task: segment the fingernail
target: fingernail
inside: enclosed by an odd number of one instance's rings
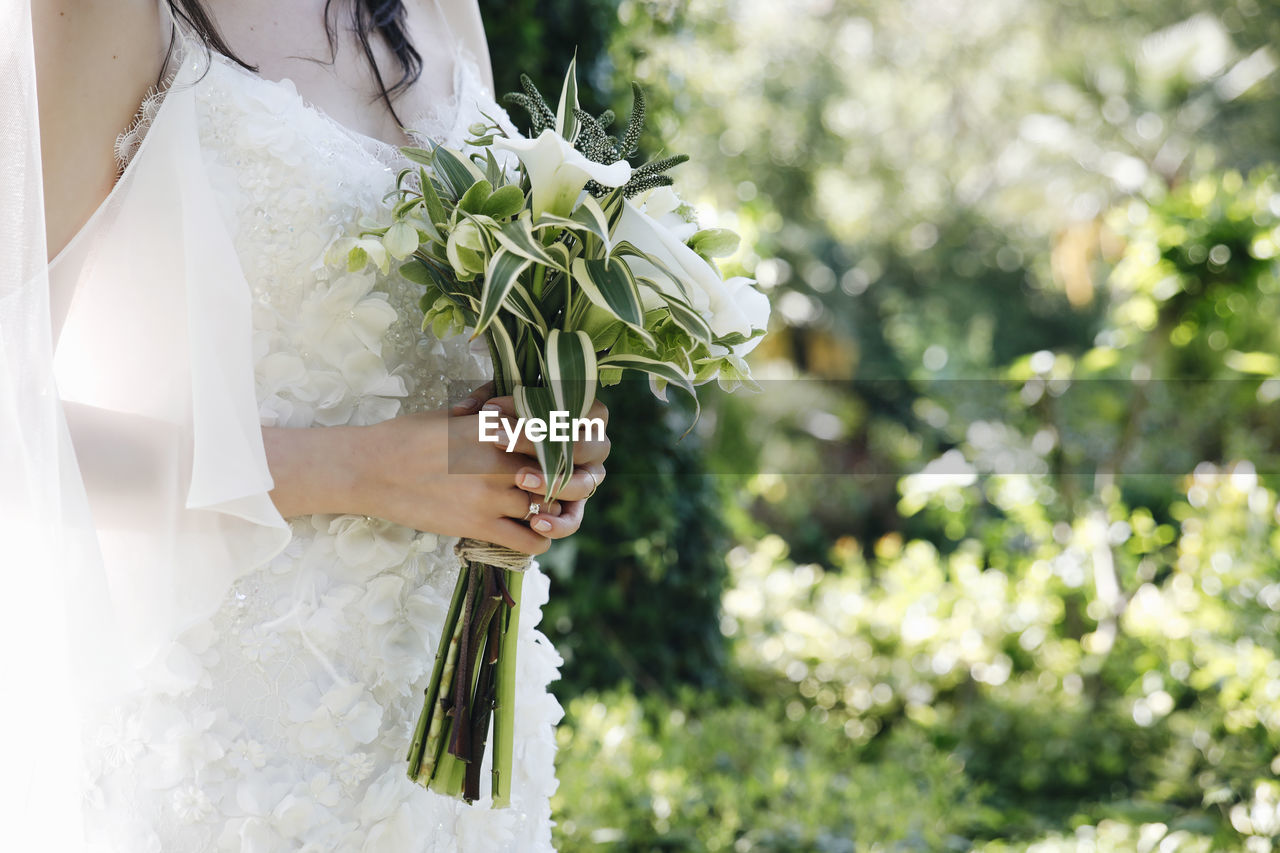
[[[551,531],[552,526],[550,522],[542,519],[538,519],[533,522],[532,527],[536,530],[543,533]]]
[[[485,403],[481,408],[482,411],[501,411],[501,409],[498,405],[490,403]]]
[[[530,489],[539,488],[542,484],[542,480],[539,475],[532,473],[525,473],[521,479],[521,487]]]
[[[478,401],[474,398],[467,398],[457,403],[457,407],[465,411],[471,410],[477,407]]]

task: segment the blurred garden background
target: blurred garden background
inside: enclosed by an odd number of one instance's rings
[[[515,89],[521,70],[552,93],[576,48],[589,109],[630,114],[630,80],[643,85],[650,105],[649,154],[687,152],[694,160],[676,169],[677,188],[703,216],[743,233],[743,248],[724,268],[757,278],[774,304],[770,334],[750,358],[762,393],[709,395],[699,428],[677,444],[691,413],[622,384],[607,397],[616,452],[582,532],[546,556],[554,583],[543,626],[564,656],[556,842],[563,851],[1271,851],[1280,839],[1280,79],[1280,4],[1266,0],[729,0],[519,0],[482,3],[500,92]]]

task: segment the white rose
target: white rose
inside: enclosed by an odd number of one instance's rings
[[[712,325],[714,330],[718,324],[723,329],[740,332],[748,336],[752,330],[766,328],[770,314],[770,304],[767,296],[755,288],[753,279],[739,276],[728,279],[725,283],[725,299],[717,306],[713,306],[717,319]],[[758,337],[733,347],[734,354],[741,358],[754,349],[762,338]]]
[[[592,162],[552,129],[546,129],[534,139],[495,137],[493,147],[515,153],[520,159],[530,179],[532,190],[532,208],[535,219],[544,212],[566,217],[570,215],[587,181],[593,180],[606,187],[623,186],[631,178],[631,166],[623,160],[608,165]]]
[[[724,285],[717,271],[659,222],[641,211],[631,201],[626,201],[614,235],[615,242],[626,241],[664,265],[673,274],[680,278],[689,293],[683,295],[658,266],[643,259],[627,256],[625,260],[636,277],[647,279],[663,292],[687,297],[695,310],[709,320],[710,294],[722,290]],[[646,311],[662,306],[666,303],[648,287],[641,285],[642,304]]]
[[[769,314],[768,298],[754,288],[752,279],[737,277],[724,281],[717,268],[692,250],[661,222],[643,212],[627,201],[614,236],[616,240],[625,240],[663,264],[685,284],[691,304],[708,323],[713,333],[719,336],[735,333],[749,335],[753,329],[766,327]],[[678,293],[676,287],[658,267],[640,258],[626,257],[626,261],[636,276],[652,280],[663,292]],[[646,311],[662,305],[660,298],[647,287],[642,286],[642,303]],[[740,356],[751,351],[759,338],[733,349]]]
[[[635,195],[632,200],[638,209],[668,228],[676,238],[683,242],[688,241],[698,230],[698,223],[687,220],[680,212],[687,205],[670,186],[659,186]]]

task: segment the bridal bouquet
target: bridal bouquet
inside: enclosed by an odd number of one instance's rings
[[[575,64],[571,62],[554,112],[526,76],[523,92],[507,97],[532,115],[532,138],[510,138],[495,123],[472,125],[471,156],[440,146],[400,149],[413,166],[402,170],[390,199],[390,224],[370,228],[337,246],[352,271],[374,262],[387,273],[394,259],[400,275],[422,287],[423,326],[440,337],[469,328],[486,339],[492,359],[496,395],[512,395],[520,418],[542,420],[585,418],[600,385],[616,384],[627,369],[647,374],[652,392],[664,399],[667,386],[677,386],[696,398],[695,386],[716,379],[727,390],[753,384],[743,357],[763,335],[769,311],[768,299],[746,278],[723,279],[712,259],[735,252],[739,238],[725,229],[698,229],[690,208],[673,193],[667,170],[688,158],[679,155],[631,167],[644,122],[644,95],[636,85],[634,110],[621,138],[610,135],[612,113],[592,117],[578,106]],[[492,795],[494,807],[509,805],[513,739],[516,644],[522,574],[528,555],[464,538],[458,546],[462,564],[408,758],[408,777],[433,790],[472,801],[480,797],[480,768],[491,722],[493,730]],[[536,445],[548,502],[554,499],[573,473],[572,442],[551,437]],[[513,154],[521,167],[500,165]]]

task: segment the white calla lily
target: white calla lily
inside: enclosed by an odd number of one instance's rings
[[[609,165],[594,163],[553,130],[547,128],[534,139],[496,137],[492,147],[516,154],[524,166],[532,185],[532,211],[535,219],[546,211],[565,218],[571,214],[581,192],[589,179],[607,187],[623,186],[631,178],[631,166],[623,160]]]

